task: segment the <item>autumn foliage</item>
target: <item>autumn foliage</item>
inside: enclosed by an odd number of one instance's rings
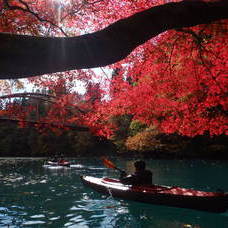
[[[58,123],[62,126],[69,124],[88,126],[94,134],[104,136],[109,138],[113,137],[120,127],[112,118],[125,115],[130,115],[132,121],[136,120],[149,127],[152,126],[164,133],[176,133],[181,135],[192,136],[205,134],[214,135],[228,134],[227,129],[227,113],[228,109],[227,92],[228,85],[227,76],[228,62],[227,19],[209,24],[169,31],[162,34],[140,46],[124,60],[113,65],[106,69],[73,71],[29,79],[31,84],[35,84],[39,87],[44,88],[56,95],[55,99],[50,102],[44,115],[37,120],[53,123]],[[103,28],[112,22],[153,6],[169,2],[164,0],[122,1],[60,1],[33,1],[10,1],[6,0],[0,3],[1,10],[8,8],[0,16],[0,31],[13,33],[52,36],[66,36],[77,35]],[[26,118],[35,108],[34,104],[26,107],[19,107],[9,101],[6,106],[4,102],[1,115],[17,118]],[[78,82],[83,82],[86,92],[82,95],[75,91]],[[130,149],[135,138],[131,137],[127,143]],[[145,139],[149,139],[149,133],[140,133]]]
[[[140,47],[136,56],[130,58],[138,59],[138,61],[132,61],[127,70],[121,66],[118,75],[112,80],[112,90],[114,91],[110,100],[104,106],[99,108],[99,111],[106,119],[110,112],[114,115],[132,114],[133,118],[149,125],[155,125],[164,132],[169,133],[177,133],[190,136],[207,133],[214,135],[218,135],[226,133],[227,115],[227,42],[226,43],[227,35],[222,31],[226,31],[226,23],[224,21],[219,24],[198,26],[189,30],[175,31],[168,32],[160,36],[156,41],[148,42],[144,47]]]

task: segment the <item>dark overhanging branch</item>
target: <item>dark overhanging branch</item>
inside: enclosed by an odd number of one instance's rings
[[[0,78],[3,79],[28,77],[58,72],[76,69],[82,69],[105,66],[119,61],[123,59],[138,46],[155,36],[165,31],[172,29],[179,29],[185,27],[189,27],[200,24],[206,24],[216,20],[228,18],[228,0],[215,1],[217,2],[185,1],[174,3],[170,3],[154,7],[118,21],[114,23],[102,30],[93,33],[75,37],[67,37],[57,38],[28,36],[0,33]]]

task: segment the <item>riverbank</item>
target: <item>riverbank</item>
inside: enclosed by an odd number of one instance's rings
[[[116,156],[126,158],[135,158],[168,159],[205,159],[228,160],[228,136],[224,135],[212,137],[204,135],[191,138],[174,134],[170,135],[159,133],[150,135],[150,138],[140,138],[136,141],[132,150],[129,149],[126,145],[126,138],[109,140],[105,138],[95,136],[88,132],[81,133],[68,131],[61,135],[56,135],[50,132],[46,135],[39,134],[35,129],[21,128],[12,124],[0,124],[0,143],[1,147],[0,152],[0,158],[14,157],[17,158],[40,158],[38,157],[48,158],[62,155],[66,157],[86,157]]]

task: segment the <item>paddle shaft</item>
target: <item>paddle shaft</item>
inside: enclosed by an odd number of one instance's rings
[[[125,172],[123,170],[117,167],[113,168],[117,170],[120,172]]]
[[[101,159],[103,160],[103,163],[106,167],[111,168],[112,168],[119,171],[120,172],[125,172],[123,170],[117,167],[116,166],[114,163],[106,158]]]

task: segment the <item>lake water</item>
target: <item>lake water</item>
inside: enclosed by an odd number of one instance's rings
[[[93,158],[83,158],[74,161],[78,164],[73,168],[67,168],[56,170],[42,167],[44,160],[0,160],[0,227],[8,227],[12,228],[21,227],[49,227],[58,228],[65,227],[86,228],[90,227],[93,228],[100,227],[111,228],[115,227],[124,228],[201,228],[228,228],[228,212],[220,214],[199,211],[193,210],[151,205],[116,199],[95,192],[87,187],[83,186],[80,180],[80,175],[85,175],[118,177],[118,172],[104,167],[99,159]],[[227,179],[228,171],[228,164],[224,161],[201,161],[197,160],[193,161],[169,160],[147,160],[148,167],[154,172],[154,183],[168,185],[175,185],[209,191],[215,191],[218,189],[222,189],[228,192],[228,183]],[[119,167],[123,168],[130,172],[132,168],[133,161],[121,159],[112,158],[112,161]]]

